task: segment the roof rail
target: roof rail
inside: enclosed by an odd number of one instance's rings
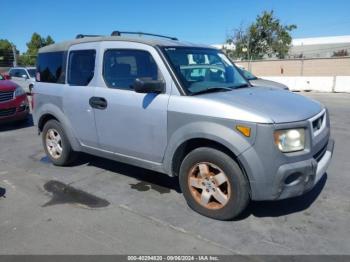
[[[76,39],[80,39],[86,37],[100,37],[103,35],[90,35],[82,34],[78,34],[76,37]]]
[[[165,38],[177,41],[178,39],[179,38],[167,36],[156,34],[141,32],[134,32],[118,31],[113,31],[111,34],[111,36],[121,36],[121,34],[136,34],[141,36],[142,35],[152,36]]]

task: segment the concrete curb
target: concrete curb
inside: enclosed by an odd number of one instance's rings
[[[350,93],[350,76],[327,76],[323,77],[305,76],[263,76],[262,78],[282,83],[286,85],[293,91],[309,91],[330,92],[341,92]]]

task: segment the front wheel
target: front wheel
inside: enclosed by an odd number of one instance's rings
[[[193,150],[186,156],[181,165],[180,170],[180,185],[185,198],[188,204],[192,209],[205,216],[221,220],[231,220],[240,214],[246,207],[249,202],[249,187],[248,182],[242,171],[235,161],[228,155],[216,149],[203,147]]]

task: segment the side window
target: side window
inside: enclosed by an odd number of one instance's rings
[[[69,55],[68,78],[68,83],[71,85],[83,86],[87,86],[93,78],[94,74],[95,63],[96,51],[94,50],[78,50],[76,51],[71,51]]]
[[[65,67],[66,53],[64,52],[51,52],[47,53],[41,53],[38,55],[37,64],[37,70],[36,81],[40,82],[55,83],[65,83]]]
[[[136,78],[146,78],[154,80],[158,80],[162,79],[160,72],[158,69],[157,65],[152,56],[149,52],[140,50],[115,49],[111,49],[104,52],[103,69],[103,76],[107,86],[111,88],[122,89],[130,90]]]

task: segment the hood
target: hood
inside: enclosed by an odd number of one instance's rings
[[[3,91],[14,91],[17,87],[17,85],[11,81],[9,80],[0,80],[0,92]]]
[[[254,86],[260,86],[272,88],[282,89],[289,90],[289,88],[285,85],[281,83],[269,80],[259,78],[257,79],[248,81]]]
[[[241,88],[226,92],[221,92],[206,94],[203,97],[240,109],[265,119],[270,119],[270,122],[279,123],[302,121],[308,119],[317,114],[324,108],[320,103],[309,98],[290,92],[284,90],[261,87],[251,87],[247,88]]]

